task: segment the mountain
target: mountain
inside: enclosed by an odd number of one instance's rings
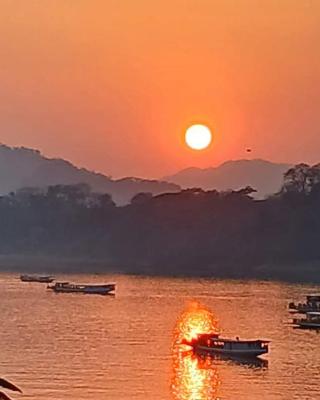
[[[85,183],[89,184],[93,191],[100,192],[109,193],[118,205],[123,205],[129,203],[133,196],[142,192],[148,192],[154,195],[163,193],[176,192],[180,191],[180,187],[175,184],[162,181],[141,179],[131,177],[115,180],[102,174],[93,172],[83,168],[79,168],[67,161],[62,159],[52,159],[44,157],[39,151],[22,147],[20,148],[0,145],[0,194],[3,195],[24,187],[46,187],[50,185],[63,184],[70,184]]]
[[[275,193],[280,189],[283,178],[283,174],[292,166],[288,164],[280,164],[258,159],[246,160],[228,161],[217,167],[213,167],[205,169],[195,168],[187,168],[173,175],[162,178],[166,181],[177,184],[183,188],[199,187],[206,190],[215,189],[222,191],[231,189],[236,190],[249,185],[258,191],[256,198],[263,198],[268,195]]]

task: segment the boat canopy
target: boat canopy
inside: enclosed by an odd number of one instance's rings
[[[219,342],[227,343],[231,343],[240,342],[244,344],[259,344],[270,343],[270,341],[266,340],[242,340],[239,338],[232,339],[226,338],[221,338],[219,334],[217,333],[213,333],[209,334],[205,334],[199,335],[198,339],[206,339],[219,340]]]
[[[316,302],[320,301],[320,294],[313,294],[306,296],[308,302],[309,301],[316,301]]]
[[[235,343],[239,342],[243,344],[253,344],[266,343],[270,343],[270,341],[266,340],[249,340],[233,339],[229,339],[219,338],[220,343],[221,342],[228,343]]]

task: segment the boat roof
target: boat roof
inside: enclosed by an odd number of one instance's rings
[[[76,283],[72,283],[65,281],[66,282],[62,282],[58,281],[60,282],[56,282],[56,285],[63,285],[76,286],[83,287],[81,286],[90,287],[106,287],[113,286],[117,285],[115,283],[99,284],[88,284]]]
[[[220,338],[219,336],[218,340],[225,343],[270,343],[270,341],[266,340],[255,339],[251,340],[232,339],[226,338]]]
[[[239,338],[232,339],[230,338],[221,338],[218,333],[213,333],[209,334],[204,334],[199,336],[206,336],[209,338],[218,340],[225,343],[265,343],[269,343],[271,342],[267,340],[257,339],[246,340],[242,340]]]
[[[320,316],[320,312],[308,312],[305,314],[312,316]]]

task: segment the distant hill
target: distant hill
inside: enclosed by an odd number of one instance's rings
[[[205,169],[195,168],[189,168],[181,171],[173,175],[162,178],[166,181],[174,183],[179,185],[183,188],[199,187],[206,190],[215,189],[222,191],[231,189],[236,190],[249,185],[256,189],[258,192],[256,197],[263,198],[267,195],[273,194],[279,190],[283,181],[283,174],[292,166],[288,164],[280,164],[258,159],[246,160],[228,161],[219,166]]]
[[[176,192],[180,190],[179,186],[175,184],[161,181],[140,179],[131,177],[115,180],[102,174],[93,172],[83,168],[79,168],[67,161],[62,159],[52,159],[44,157],[39,151],[22,147],[20,148],[14,148],[4,145],[0,145],[0,194],[3,195],[24,187],[45,187],[50,185],[63,184],[70,184],[85,183],[89,184],[93,191],[109,193],[118,205],[123,205],[129,203],[132,197],[141,192],[148,192],[154,195],[163,193]]]

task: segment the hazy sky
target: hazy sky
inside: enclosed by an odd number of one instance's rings
[[[217,164],[227,160],[247,157],[246,148],[252,147],[251,157],[290,162],[320,162],[320,0],[0,0],[0,79],[1,85],[0,108],[0,141],[10,145],[22,145],[40,149],[46,155],[66,158],[77,164],[115,176],[133,175],[158,177],[192,165],[203,167]],[[186,148],[182,141],[184,130],[193,122],[207,123],[215,134],[214,144],[208,150],[198,153]]]

